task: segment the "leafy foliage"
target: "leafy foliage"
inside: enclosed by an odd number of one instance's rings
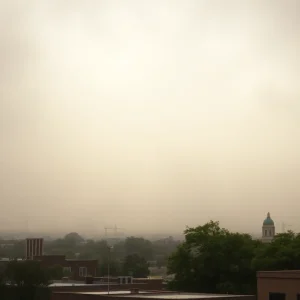
[[[0,257],[11,258],[20,258],[24,257],[25,241],[25,240],[18,241],[12,240],[0,240],[0,243],[2,247],[0,247]]]
[[[253,261],[253,268],[257,270],[293,270],[300,269],[300,234],[296,234],[290,230],[289,232],[276,235],[272,243],[264,245],[265,246],[259,248]]]
[[[48,268],[48,271],[49,279],[54,280],[58,280],[62,279],[63,276],[64,278],[64,274],[63,267],[59,265],[55,265],[53,266]]]
[[[66,235],[65,234],[64,240],[68,242],[69,243],[76,244],[74,245],[79,244],[81,244],[79,243],[84,242],[84,238],[79,235],[79,234],[75,232],[72,232],[70,233]]]
[[[10,282],[12,285],[21,286],[48,286],[50,283],[50,279],[51,277],[48,269],[43,269],[38,261],[31,261],[12,261],[8,263],[5,274],[6,280]]]
[[[271,243],[264,244],[257,240],[253,240],[250,236],[246,234],[234,233],[220,227],[218,222],[209,221],[209,223],[193,228],[189,228],[185,230],[185,240],[169,258],[168,268],[168,272],[175,275],[175,279],[169,284],[172,289],[197,292],[246,293],[255,293],[256,289],[256,271],[281,270],[291,270],[300,269],[300,235],[290,231],[286,233],[276,235]]]
[[[120,261],[114,260],[110,260],[109,265],[109,272],[110,276],[116,276],[123,275],[122,272],[122,265]],[[101,276],[107,276],[108,274],[108,258],[101,263],[99,264],[97,274]]]
[[[136,278],[143,278],[148,276],[149,274],[149,270],[147,262],[145,259],[137,254],[129,254],[125,259],[123,266],[123,274],[126,275],[132,276]]]
[[[179,241],[175,241],[170,237],[156,241],[152,241],[139,237],[135,237],[131,236],[124,240],[116,241],[114,245],[110,260],[111,260],[112,264],[111,270],[113,275],[122,273],[122,266],[126,256],[133,254],[137,254],[149,261],[157,262],[157,266],[159,267],[167,265],[168,256],[174,251],[179,244]],[[61,238],[50,241],[44,241],[44,253],[47,255],[58,255],[65,254],[67,259],[96,259],[99,263],[99,270],[98,274],[102,276],[106,275],[107,271],[108,249],[108,242],[105,240],[96,241],[92,240],[84,240],[82,236],[75,232],[72,232]],[[10,248],[0,247],[0,257],[6,257],[11,259],[22,258],[24,257],[25,241],[4,240],[0,240],[0,244],[9,244]]]
[[[181,244],[171,256],[169,260],[168,270],[170,274],[175,274],[175,278],[170,287],[180,290],[195,292],[213,293],[217,292],[226,293],[249,293],[255,290],[255,271],[252,269],[251,264],[255,254],[255,250],[259,243],[255,241],[248,234],[232,233],[225,229],[220,227],[218,222],[211,221],[205,225],[186,229],[185,234],[185,242]]]
[[[131,237],[130,237],[126,239],[124,244],[125,256],[128,256],[133,254],[137,254],[147,260],[151,260],[153,257],[153,250],[152,245],[150,241],[143,238]]]
[[[49,287],[45,287],[37,286],[39,287],[31,286],[14,286],[2,285],[4,286],[0,286],[0,299],[11,300],[21,299],[24,300],[50,300],[51,298],[51,290]]]
[[[111,252],[106,241],[84,240],[78,233],[71,233],[60,239],[45,242],[45,254],[66,254],[67,258],[94,259],[99,260],[98,276],[106,276],[108,272],[108,260],[110,267],[110,275],[132,275],[136,277],[144,277],[149,275],[148,261],[153,267],[153,261],[157,261],[157,266],[164,266],[168,263],[168,272],[173,275],[174,280],[170,282],[170,288],[178,290],[195,292],[230,293],[256,293],[256,271],[269,270],[300,269],[300,235],[290,231],[286,233],[277,235],[271,243],[265,244],[252,239],[250,235],[232,232],[220,227],[219,223],[211,221],[209,223],[193,228],[186,228],[185,233],[185,242],[174,241],[171,237],[151,242],[147,239],[136,237],[130,237],[115,244]],[[46,270],[40,268],[38,262],[9,262],[6,273],[0,270],[0,283],[9,280],[14,284],[22,287],[48,285],[50,280],[62,278],[63,272],[59,265]],[[1,247],[1,256],[6,257],[22,257],[24,253],[24,241],[11,241],[7,242],[2,240],[0,243],[14,244],[11,248]]]

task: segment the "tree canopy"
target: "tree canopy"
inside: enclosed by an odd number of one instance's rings
[[[138,237],[129,237],[124,240],[116,242],[111,250],[106,240],[99,241],[89,240],[85,241],[76,233],[71,233],[60,239],[45,242],[45,254],[66,254],[67,258],[92,259],[97,259],[99,263],[98,276],[106,276],[108,272],[108,261],[110,266],[110,275],[131,275],[135,277],[145,277],[149,275],[148,263],[155,266],[155,261],[161,266],[168,264],[168,272],[174,280],[169,284],[172,289],[189,292],[251,294],[256,292],[256,271],[271,270],[300,269],[300,235],[291,231],[276,235],[271,243],[264,244],[247,234],[232,232],[219,226],[219,222],[211,221],[203,225],[192,228],[187,228],[184,232],[185,238],[183,242],[175,241],[171,237],[164,239],[153,241]],[[7,279],[16,285],[47,285],[50,280],[62,278],[63,273],[61,266],[55,266],[46,270],[42,270],[37,262],[24,262],[18,263],[13,261],[8,263],[7,272],[0,271],[0,283]],[[9,251],[5,247],[1,248],[6,257],[14,256],[21,252],[21,246],[24,254],[24,242],[20,241],[15,243]],[[8,244],[14,243],[11,240]]]
[[[177,248],[169,258],[168,265],[168,273],[174,275],[174,280],[169,284],[172,289],[195,292],[215,293],[219,293],[251,294],[256,292],[256,271],[284,270],[293,270],[300,269],[300,235],[291,231],[285,233],[277,234],[271,242],[265,244],[258,240],[252,239],[251,235],[233,232],[221,227],[218,222],[211,221],[201,226],[185,229],[185,241],[177,247]]]
[[[153,259],[153,251],[152,244],[150,241],[143,238],[135,237],[129,237],[125,240],[124,244],[125,256],[131,255],[133,254],[137,254],[147,260],[149,260]]]
[[[27,260],[28,261],[12,261],[7,264],[6,270],[4,275],[6,280],[10,282],[12,285],[21,286],[47,286],[50,284],[51,274],[48,269],[41,268],[40,262]]]
[[[274,270],[293,270],[300,269],[300,233],[297,234],[291,231],[286,232],[288,233],[283,233],[276,235],[272,242],[263,246],[265,247],[260,247],[256,253],[255,259],[253,261],[253,268],[257,270],[265,270],[269,271]]]
[[[123,266],[123,275],[134,276],[132,277],[139,278],[144,278],[148,276],[149,274],[149,270],[147,262],[145,259],[137,254],[131,254],[127,256],[126,255]]]
[[[152,268],[160,267],[162,266],[166,267],[167,263],[168,257],[176,248],[181,243],[170,237],[163,239],[151,241],[144,238],[131,236],[123,240],[115,241],[111,255],[112,273],[121,275],[124,261],[127,255],[136,254],[142,257],[147,261],[151,261]],[[64,237],[53,240],[44,240],[44,254],[49,255],[66,255],[66,259],[96,259],[99,263],[99,276],[104,276],[107,272],[108,248],[109,240],[84,240],[82,236],[75,232],[72,232],[65,235]],[[0,243],[9,244],[9,248],[0,247],[0,257],[9,258],[9,259],[24,258],[25,241],[3,240]],[[54,270],[52,270],[54,275]]]
[[[84,242],[84,238],[80,236],[77,232],[72,232],[70,233],[66,235],[65,234],[64,240],[70,242],[68,243],[78,244],[82,242]]]
[[[169,258],[168,271],[171,274],[175,274],[175,278],[170,287],[180,290],[195,292],[212,293],[220,292],[223,293],[251,293],[255,288],[255,271],[252,267],[252,261],[254,257],[256,249],[260,243],[253,240],[248,234],[232,233],[225,229],[220,227],[218,222],[210,221],[208,224],[194,228],[187,228],[185,231],[185,240]]]

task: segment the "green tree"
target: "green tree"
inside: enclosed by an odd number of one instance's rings
[[[64,277],[63,267],[59,265],[55,265],[53,266],[48,268],[49,279],[50,278],[52,280],[58,280],[62,279],[63,275]]]
[[[181,242],[174,240],[171,236],[167,238],[158,240],[152,242],[153,248],[153,253],[154,257],[153,257],[156,262],[158,267],[166,266],[168,261],[168,257],[174,252],[180,243]]]
[[[120,262],[121,261],[114,260],[110,260],[109,265],[109,272],[110,276],[116,276],[123,275],[121,270],[122,266]],[[97,275],[100,276],[107,276],[108,274],[108,260],[106,259],[99,264],[97,271]]]
[[[38,261],[10,261],[7,265],[5,276],[8,281],[13,285],[20,286],[48,286],[50,283],[50,275],[47,269],[43,269]]]
[[[96,259],[100,261],[100,262],[104,260],[103,259],[107,257],[108,246],[106,241],[98,241],[96,242],[92,240],[89,240],[89,241],[79,249],[78,250],[80,254],[80,259]]]
[[[129,237],[125,240],[124,245],[125,256],[127,256],[133,254],[137,254],[142,257],[143,257],[147,260],[152,260],[153,258],[153,247],[152,242],[148,240],[143,238],[135,237]]]
[[[258,243],[246,234],[232,233],[225,229],[220,227],[218,222],[210,221],[208,224],[194,228],[187,228],[185,231],[185,240],[169,258],[168,267],[168,273],[176,276],[169,286],[174,289],[193,292],[214,293],[218,292],[225,293],[250,293],[255,292],[255,286],[256,278],[255,273],[251,267],[252,260]]]
[[[4,284],[5,286],[5,271],[4,266],[1,266],[0,264],[0,289]]]
[[[84,242],[84,238],[80,236],[77,232],[72,232],[70,233],[66,235],[65,234],[64,240],[71,244],[72,244],[76,245],[82,243],[80,242]]]
[[[25,248],[25,240],[21,240],[23,241],[6,241],[10,244],[13,244],[13,246],[11,247],[1,249],[1,255],[2,257],[6,257],[12,259],[19,258],[23,258],[25,254],[24,250]]]
[[[297,234],[291,231],[279,234],[275,236],[271,243],[264,244],[257,249],[255,257],[252,263],[253,268],[258,271],[281,270],[300,270],[300,234]]]
[[[149,268],[146,260],[142,257],[137,254],[133,254],[126,256],[126,257],[123,264],[123,274],[126,275],[132,276],[136,278],[143,278],[148,276],[150,272],[149,273]]]

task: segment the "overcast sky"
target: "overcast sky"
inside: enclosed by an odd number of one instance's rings
[[[212,219],[233,230],[259,232],[265,215],[270,211],[280,232],[282,221],[299,230],[300,190],[300,1],[286,0],[226,0],[37,0],[0,0],[0,179],[0,229],[63,232],[74,231],[103,233],[103,227],[117,225],[125,229],[127,234],[158,232],[182,232],[186,225],[194,226]]]

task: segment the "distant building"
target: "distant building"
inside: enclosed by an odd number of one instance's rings
[[[271,219],[269,211],[267,215],[267,216],[263,223],[262,230],[262,242],[265,243],[270,243],[273,239],[275,235],[275,228],[274,221]]]
[[[42,256],[43,254],[43,238],[27,238],[26,241],[25,255],[26,259],[33,259],[34,256]]]
[[[56,266],[61,266],[65,272],[69,273],[69,278],[75,280],[84,280],[88,276],[96,277],[98,262],[97,260],[90,260],[70,259],[66,259],[65,255],[44,255],[42,256],[33,256],[33,260],[41,262],[41,266],[46,268]]]
[[[43,238],[27,238],[26,241],[25,256],[27,260],[34,260],[40,262],[41,266],[46,268],[56,266],[61,266],[64,272],[69,274],[67,277],[74,280],[84,280],[88,276],[96,276],[96,272],[98,264],[98,260],[90,260],[70,259],[66,259],[66,255],[43,255]]]

